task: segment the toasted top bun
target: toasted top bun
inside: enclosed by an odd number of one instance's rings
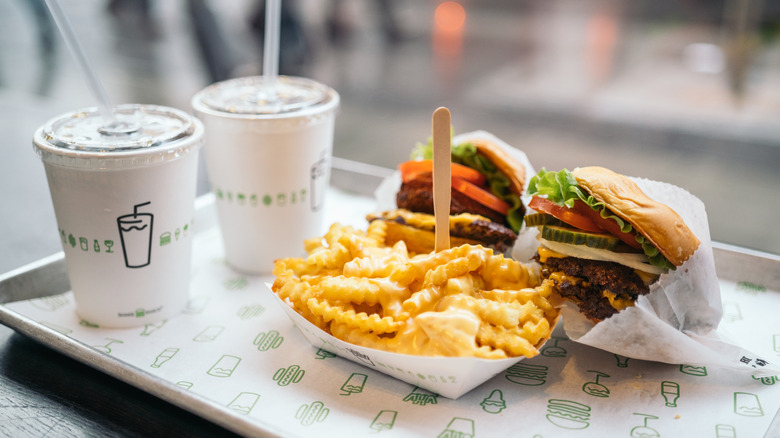
[[[629,178],[602,167],[594,167],[575,168],[572,174],[582,188],[599,201],[603,203],[615,214],[628,222],[649,241],[675,266],[680,266],[693,254],[700,244],[699,240],[690,230],[679,215],[668,206],[650,198]]]
[[[512,191],[521,196],[524,192],[525,172],[525,167],[511,156],[507,152],[497,145],[491,142],[484,140],[470,140],[477,147],[477,151],[489,159],[500,171],[508,176],[512,185],[511,187]]]

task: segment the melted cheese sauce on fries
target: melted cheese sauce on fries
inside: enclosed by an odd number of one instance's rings
[[[464,245],[431,254],[410,254],[404,241],[400,241],[391,246],[385,245],[386,221],[372,221],[366,232],[334,223],[324,237],[305,241],[308,257],[280,259],[275,262],[273,290],[283,301],[319,328],[348,343],[399,353],[430,356],[475,357],[496,359],[519,356],[532,357],[539,353],[538,348],[549,338],[560,312],[549,302],[553,282],[546,280],[540,284],[537,277],[523,265],[481,246]]]

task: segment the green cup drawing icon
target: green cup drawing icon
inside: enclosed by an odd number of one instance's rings
[[[209,325],[204,329],[197,335],[193,339],[193,341],[198,342],[210,342],[215,340],[221,333],[224,329],[224,326]]]
[[[764,415],[763,409],[757,395],[752,393],[740,392],[734,392],[734,412],[739,415],[751,417],[758,417]]]
[[[241,392],[228,404],[228,408],[243,414],[249,414],[254,407],[257,403],[260,397],[260,395],[256,393],[246,392]]]
[[[397,415],[397,411],[389,410],[381,410],[374,419],[371,424],[369,428],[375,432],[380,432],[384,430],[389,430],[393,428]]]
[[[207,373],[208,374],[215,377],[230,377],[233,373],[242,359],[238,357],[230,355],[223,355],[209,370]]]
[[[352,373],[345,383],[342,385],[341,390],[344,392],[339,395],[350,395],[354,393],[358,393],[362,392],[365,385],[367,379],[367,375],[359,373]]]

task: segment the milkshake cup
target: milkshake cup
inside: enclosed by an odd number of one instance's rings
[[[161,106],[128,104],[114,107],[117,123],[106,126],[97,109],[91,108],[62,115],[49,121],[35,132],[33,140],[34,148],[44,164],[77,312],[85,321],[104,327],[135,327],[158,322],[183,310],[188,300],[191,253],[191,233],[184,232],[192,228],[196,190],[198,150],[203,143],[203,127],[200,121],[181,111]]]
[[[332,89],[311,79],[281,76],[273,79],[258,76],[234,79],[210,85],[192,97],[192,105],[196,116],[201,119],[206,129],[205,158],[212,190],[216,196],[217,214],[228,264],[238,271],[250,274],[271,274],[274,262],[277,258],[300,256],[304,251],[303,240],[323,234],[323,199],[329,183],[335,114],[339,104],[339,94]]]

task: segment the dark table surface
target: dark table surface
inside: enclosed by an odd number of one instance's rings
[[[233,433],[191,413],[170,404],[134,387],[63,355],[4,326],[0,327],[0,435],[18,437],[127,436],[191,436],[198,437],[233,436]]]

